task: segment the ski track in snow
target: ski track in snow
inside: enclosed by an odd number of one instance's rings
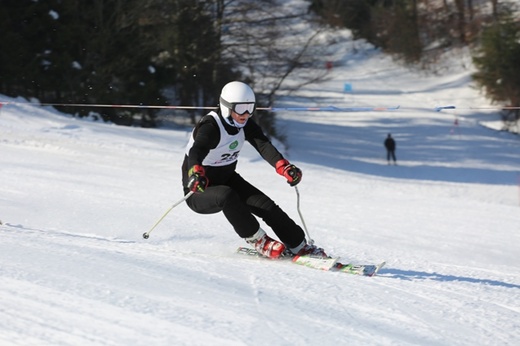
[[[304,344],[316,342],[319,335],[327,335],[327,342],[345,344],[344,335],[349,335],[349,342],[363,344],[377,334],[377,344],[442,344],[449,340],[451,344],[478,344],[484,338],[496,344],[507,344],[513,341],[511,331],[518,330],[519,307],[516,298],[520,285],[500,280],[508,274],[494,271],[485,274],[471,268],[466,277],[457,272],[451,275],[383,268],[377,278],[363,278],[340,273],[325,273],[283,262],[278,263],[254,258],[239,261],[232,254],[216,257],[200,253],[184,253],[131,240],[105,238],[98,236],[29,229],[5,224],[1,229],[3,234],[2,251],[11,261],[2,267],[1,297],[11,297],[2,304],[3,336],[7,341],[22,344],[83,344],[128,344],[165,343],[194,344],[193,336],[219,344],[248,344],[250,340],[279,344]],[[453,267],[435,264],[437,272],[449,273]],[[106,334],[118,335],[117,340],[106,339]],[[508,277],[518,282],[519,274]],[[260,336],[254,331],[259,329],[264,331]],[[20,237],[24,237],[23,246],[19,245]]]

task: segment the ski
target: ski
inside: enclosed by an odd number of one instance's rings
[[[306,255],[302,256],[293,256],[289,254],[288,255],[281,257],[280,260],[291,260],[293,263],[305,266],[311,268],[334,272],[341,272],[351,274],[371,277],[376,275],[381,268],[385,265],[385,261],[378,264],[361,264],[343,263],[339,262],[339,257],[331,257],[325,258]],[[255,249],[246,247],[238,247],[237,253],[248,256],[263,258]]]
[[[287,257],[291,259],[293,263],[305,266],[310,268],[323,270],[328,271],[338,264],[339,257],[337,258],[329,257],[325,257],[308,255],[299,256]]]
[[[376,275],[379,270],[385,265],[385,262],[382,262],[376,265],[371,264],[367,265],[351,264],[344,264],[339,262],[331,268],[331,271],[337,271],[342,272],[359,275],[368,276],[370,277]]]

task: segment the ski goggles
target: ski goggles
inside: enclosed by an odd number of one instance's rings
[[[243,115],[247,112],[251,116],[253,113],[255,109],[256,105],[254,102],[236,103],[230,103],[225,100],[221,97],[220,101],[225,107],[229,108],[233,111],[239,115]]]

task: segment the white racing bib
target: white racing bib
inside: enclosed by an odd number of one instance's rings
[[[223,166],[231,164],[237,161],[241,149],[244,143],[245,139],[244,131],[241,128],[236,135],[232,135],[228,134],[220,120],[218,114],[214,112],[210,112],[209,115],[213,116],[217,123],[220,131],[220,140],[216,148],[210,150],[208,154],[204,159],[202,163],[205,166]],[[194,143],[193,132],[192,133],[186,149],[186,153],[188,156],[190,150]]]

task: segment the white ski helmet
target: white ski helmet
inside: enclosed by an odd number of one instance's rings
[[[247,112],[252,115],[256,107],[256,100],[254,92],[247,84],[238,81],[234,81],[225,85],[221,91],[220,100],[220,108],[223,118],[231,125],[239,128],[245,126],[246,122],[242,124],[235,122],[231,116],[231,110],[233,110],[239,114],[243,114]]]

